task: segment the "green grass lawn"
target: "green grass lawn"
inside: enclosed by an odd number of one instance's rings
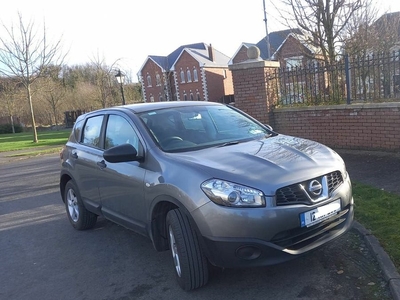
[[[399,224],[400,218],[400,196],[395,194],[391,193],[372,187],[359,183],[353,183],[353,194],[355,202],[355,217],[358,222],[371,231],[373,235],[377,238],[382,246],[391,258],[397,269],[400,270],[400,228]]]
[[[12,134],[0,134],[0,152],[12,151],[17,150],[33,150],[34,152],[48,150],[46,151],[51,151],[51,148],[58,149],[66,143],[71,132],[71,129],[64,129],[66,130],[52,131],[38,131],[38,143],[33,142],[33,132],[27,132]]]

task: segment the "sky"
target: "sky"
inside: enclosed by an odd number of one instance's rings
[[[54,0],[13,0],[1,5],[0,13],[0,24],[8,27],[18,25],[18,12],[22,15],[24,23],[31,21],[40,29],[45,24],[48,39],[55,41],[62,40],[63,50],[67,54],[65,63],[69,65],[85,64],[98,59],[104,60],[109,66],[114,64],[129,75],[133,81],[137,81],[137,73],[149,55],[166,56],[181,45],[202,42],[209,44],[231,58],[238,49],[242,42],[256,43],[264,37],[266,33],[264,18],[263,0],[234,1],[230,0],[203,0],[199,1],[183,0],[121,0],[117,1],[77,0],[60,1]],[[267,16],[268,32],[286,29],[282,22],[276,7],[280,2],[276,0],[265,0]],[[400,0],[375,0],[382,11],[400,11]],[[4,32],[1,26],[0,33]]]

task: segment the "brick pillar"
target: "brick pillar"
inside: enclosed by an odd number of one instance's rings
[[[254,46],[249,48],[247,52],[248,60],[238,63],[230,65],[229,68],[232,73],[234,92],[235,106],[265,124],[269,124],[274,126],[271,114],[274,107],[276,105],[278,96],[277,91],[277,80],[271,78],[277,68],[279,68],[279,62],[275,61],[264,61],[259,57],[260,52],[258,48]]]

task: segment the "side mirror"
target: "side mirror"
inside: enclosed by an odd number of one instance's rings
[[[106,161],[112,163],[124,162],[133,161],[137,161],[141,159],[142,158],[137,156],[137,150],[130,144],[123,144],[108,149],[104,151],[103,156]]]

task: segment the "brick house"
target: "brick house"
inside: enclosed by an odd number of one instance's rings
[[[310,47],[306,42],[306,38],[299,29],[288,29],[269,33],[270,52],[271,56],[268,58],[267,51],[267,45],[265,37],[256,44],[248,43],[242,43],[229,62],[231,64],[239,63],[247,60],[247,50],[252,46],[256,46],[260,51],[260,58],[264,60],[275,60],[279,61],[282,68],[291,68],[297,66],[304,66],[306,65],[315,58],[318,52],[315,48]]]
[[[211,46],[204,43],[195,43],[197,44],[184,45],[179,47],[167,56],[148,56],[140,69],[138,73],[139,81],[142,86],[143,98],[145,102],[175,101],[198,100],[220,102],[228,102],[233,96],[233,88],[231,72],[228,68],[229,57],[223,54]]]
[[[311,89],[311,87],[306,86],[307,78],[309,82],[311,80],[304,75],[296,76],[301,73],[299,68],[308,67],[311,63],[315,63],[319,55],[319,51],[307,43],[307,37],[298,29],[290,29],[286,30],[278,31],[269,34],[270,50],[271,57],[267,57],[267,45],[265,37],[256,44],[246,43],[242,43],[228,64],[232,65],[243,62],[247,60],[247,51],[250,47],[255,46],[260,50],[260,58],[263,60],[278,61],[280,69],[277,75],[280,79],[279,91],[281,100],[284,104],[304,102],[305,96],[305,91]],[[326,77],[323,73],[319,76]]]

